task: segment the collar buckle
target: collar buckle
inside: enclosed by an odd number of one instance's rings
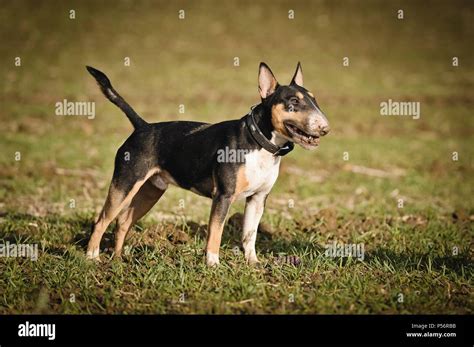
[[[294,143],[289,141],[285,143],[284,146],[279,149],[274,155],[277,156],[283,156],[287,154],[293,150],[294,148]]]

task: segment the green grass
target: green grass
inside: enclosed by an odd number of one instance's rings
[[[419,1],[385,2],[328,1],[308,2],[141,2],[39,2],[16,1],[2,6],[0,16],[4,40],[0,48],[2,78],[0,100],[0,242],[39,244],[39,260],[0,257],[0,313],[385,313],[473,313],[474,171],[472,138],[474,134],[473,103],[474,72],[472,43],[474,16],[472,5],[457,0],[455,4],[433,1],[428,6]],[[127,244],[128,253],[122,261],[112,259],[113,235],[110,229],[102,243],[103,261],[99,264],[88,262],[84,255],[92,222],[103,203],[112,171],[115,151],[132,130],[122,113],[104,98],[83,66],[92,65],[107,73],[116,88],[147,121],[186,119],[214,122],[243,116],[258,99],[256,77],[258,62],[267,61],[282,84],[288,82],[298,61],[302,62],[306,84],[328,116],[332,131],[314,153],[298,148],[283,159],[279,178],[268,200],[256,247],[262,265],[256,268],[247,266],[239,249],[240,229],[237,222],[226,225],[219,268],[206,268],[202,253],[211,201],[173,187],[135,228]],[[379,116],[379,104],[387,99],[421,101],[421,119]],[[66,98],[71,101],[96,101],[96,118],[54,116],[54,104]],[[325,257],[324,246],[333,242],[365,244],[365,260]],[[275,263],[278,255],[298,255],[302,261],[300,267]],[[384,171],[387,177],[375,177],[353,171],[356,166]],[[405,9],[405,20],[395,19],[398,8]],[[231,213],[242,212],[244,203],[236,203]],[[178,20],[178,9],[186,9],[186,20]],[[13,67],[15,56],[22,56],[22,67]],[[460,67],[451,66],[452,56],[460,57]],[[70,8],[76,9],[76,20],[67,19]],[[287,20],[288,9],[295,9],[295,20]],[[124,56],[131,57],[131,67],[123,67]],[[350,67],[341,66],[344,56],[350,57]],[[452,152],[459,152],[459,161],[452,161]],[[240,57],[240,67],[232,66],[235,57]],[[185,114],[178,113],[180,103],[186,106]],[[404,200],[403,209],[396,206],[399,198]],[[15,161],[15,152],[21,152],[21,161]]]

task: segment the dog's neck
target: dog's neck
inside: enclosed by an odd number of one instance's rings
[[[271,108],[264,104],[260,103],[254,107],[252,112],[255,120],[255,122],[261,131],[270,142],[277,146],[282,146],[289,141],[288,139],[279,134],[275,129],[272,123],[272,117]]]

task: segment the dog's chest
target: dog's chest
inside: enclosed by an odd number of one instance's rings
[[[278,176],[281,156],[276,157],[264,149],[255,150],[245,155],[245,159],[244,170],[246,182],[246,186],[242,193],[238,197],[242,198],[250,196],[256,193],[268,193],[274,184]]]

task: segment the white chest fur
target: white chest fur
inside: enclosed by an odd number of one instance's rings
[[[278,176],[281,157],[276,157],[264,149],[255,150],[245,155],[245,177],[247,181],[247,185],[244,191],[239,196],[239,198],[244,198],[252,195],[256,193],[269,193]]]

